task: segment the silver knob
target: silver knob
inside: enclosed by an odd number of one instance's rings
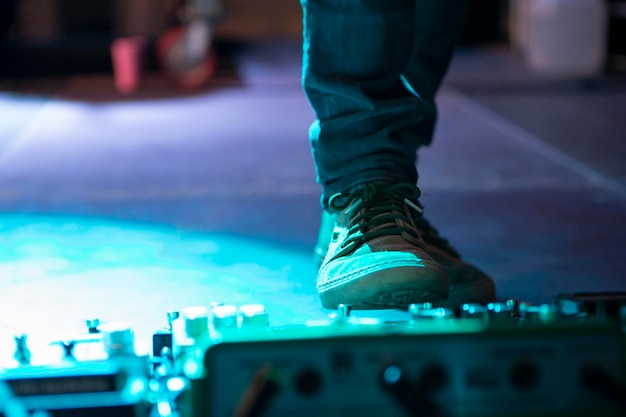
[[[511,317],[518,318],[520,317],[520,308],[521,304],[519,300],[517,299],[510,299],[506,300],[506,305],[508,308],[510,312]]]
[[[188,337],[197,338],[207,335],[209,331],[209,313],[206,307],[198,306],[196,307],[188,307],[183,310],[182,315],[184,322],[184,327],[185,333]]]
[[[256,328],[260,329],[265,328],[269,325],[269,316],[267,311],[265,305],[261,304],[249,304],[245,305],[242,305],[239,309],[241,317],[241,324],[242,328]]]
[[[212,308],[212,321],[213,325],[216,330],[221,331],[229,329],[236,329],[238,326],[238,310],[236,306],[227,304],[228,305],[217,305]]]
[[[409,312],[412,316],[416,315],[419,311],[424,310],[428,310],[433,308],[433,304],[429,302],[424,302],[426,303],[413,303],[409,305]]]
[[[521,316],[524,322],[542,323],[546,323],[551,322],[556,320],[557,316],[557,312],[556,308],[550,305],[546,304],[540,305],[523,305],[521,311]]]
[[[415,303],[409,305],[409,312],[412,320],[430,319],[454,318],[455,314],[453,309],[441,307],[433,307],[432,303]]]
[[[470,303],[461,305],[460,317],[467,319],[479,319],[487,321],[489,317],[489,313],[486,307],[479,304],[475,304]]]
[[[101,326],[101,330],[103,337],[103,342],[105,350],[109,355],[130,354],[135,354],[134,345],[134,332],[128,325],[122,324],[109,323]]]
[[[348,319],[350,316],[352,311],[352,307],[351,305],[343,304],[339,304],[338,307],[338,318],[341,319]]]

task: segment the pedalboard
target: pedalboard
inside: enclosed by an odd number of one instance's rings
[[[0,368],[0,417],[80,417],[84,416],[161,417],[488,417],[626,416],[626,293],[581,293],[557,295],[549,305],[533,305],[513,300],[484,305],[466,304],[457,309],[442,308],[427,304],[413,304],[395,320],[378,311],[355,313],[345,304],[324,319],[285,326],[272,326],[266,306],[255,304],[238,306],[218,303],[167,312],[167,325],[153,333],[151,355],[141,355],[135,351],[133,329],[121,324],[101,325],[98,319],[88,320],[85,334],[49,343],[56,355],[53,360],[43,360],[31,352],[26,335],[15,335],[14,356]]]
[[[388,323],[351,317],[343,312],[325,323],[310,323],[301,327],[268,330],[266,335],[228,335],[207,350],[204,360],[206,375],[207,417],[261,415],[265,416],[334,417],[355,416],[370,417],[443,416],[458,417],[623,415],[624,337],[619,324],[603,321],[560,321],[547,308],[538,316],[525,321],[505,305],[491,306],[497,313],[482,306],[466,306],[468,315],[462,318],[445,309],[414,307],[412,317],[406,322]]]

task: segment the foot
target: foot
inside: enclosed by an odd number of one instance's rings
[[[475,266],[464,261],[458,251],[451,246],[448,241],[440,236],[438,231],[420,214],[414,219],[417,227],[426,242],[426,249],[430,256],[444,268],[448,276],[450,287],[448,298],[435,304],[440,307],[447,307],[456,308],[465,303],[485,304],[495,301],[495,295],[496,291],[493,279]]]
[[[335,310],[339,304],[349,304],[355,309],[406,309],[410,303],[435,302],[445,300],[448,295],[448,281],[444,270],[425,250],[426,245],[414,222],[415,211],[420,209],[416,201],[420,191],[412,184],[379,184],[369,183],[348,194],[339,194],[332,197],[329,204],[333,212],[333,229],[328,234],[325,255],[318,272],[317,287],[323,307]]]
[[[420,206],[419,210],[412,210],[412,219],[419,234],[423,240],[427,259],[431,259],[443,267],[449,282],[449,293],[447,299],[435,300],[434,304],[438,306],[455,308],[465,303],[473,303],[486,304],[495,300],[495,285],[493,280],[478,268],[464,261],[457,251],[451,246],[447,240],[441,237],[436,229],[423,217]],[[324,263],[333,231],[339,214],[323,211],[318,240],[315,250],[315,255],[319,265]],[[345,304],[349,301],[339,301]],[[320,284],[318,278],[318,290]]]

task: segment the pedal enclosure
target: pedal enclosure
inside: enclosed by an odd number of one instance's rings
[[[269,330],[263,334],[230,336],[207,350],[205,357],[207,376],[204,395],[195,396],[206,399],[201,417],[232,416],[247,401],[263,369],[276,386],[275,393],[265,400],[264,417],[292,416],[303,417],[405,417],[411,415],[381,385],[381,372],[390,366],[395,366],[406,374],[411,385],[428,391],[428,396],[447,417],[534,416],[621,416],[624,410],[604,396],[601,390],[588,385],[584,377],[586,370],[597,371],[624,387],[624,334],[617,323],[599,322],[562,322],[519,325],[486,325],[476,320],[454,320],[372,325],[331,324],[324,326],[305,326]]]

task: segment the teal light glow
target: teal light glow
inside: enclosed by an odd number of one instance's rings
[[[134,330],[139,344],[146,344],[155,330],[166,325],[166,312],[184,307],[219,302],[237,305],[259,303],[267,305],[272,325],[288,324],[324,316],[315,293],[315,267],[312,255],[227,235],[190,232],[164,226],[104,219],[7,214],[0,216],[0,301],[5,313],[0,324],[0,356],[9,354],[2,348],[13,344],[9,336],[15,331],[28,333],[34,344],[84,330],[84,319],[98,318],[108,322],[128,322]]]

